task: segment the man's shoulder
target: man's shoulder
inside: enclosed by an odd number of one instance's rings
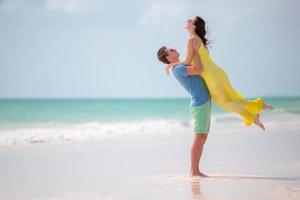
[[[187,66],[183,64],[180,64],[173,67],[173,69],[180,67],[178,68],[183,67],[187,67]]]
[[[174,71],[182,70],[186,68],[187,68],[187,66],[182,64],[180,64],[175,66],[171,69]]]
[[[187,66],[185,65],[179,64],[181,65],[178,65],[174,66],[172,70],[174,74],[175,75],[180,76],[184,76],[184,77],[188,76],[187,73]]]

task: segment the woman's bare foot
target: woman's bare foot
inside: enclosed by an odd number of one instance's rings
[[[256,119],[254,123],[258,126],[264,130],[265,130],[265,129],[264,125],[260,122],[259,115],[260,114],[258,114]]]
[[[274,109],[273,106],[265,104],[263,105],[263,109],[267,109],[272,110]]]

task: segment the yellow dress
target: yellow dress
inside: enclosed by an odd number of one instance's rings
[[[263,108],[264,102],[263,98],[258,98],[254,100],[248,100],[241,96],[238,91],[233,88],[232,87],[228,78],[224,70],[214,63],[204,45],[201,41],[201,45],[198,51],[201,61],[203,67],[203,71],[201,75],[205,81],[209,90],[211,97],[216,103],[218,105],[224,109],[231,112],[236,113],[242,116],[244,123],[249,126],[255,121],[257,114],[259,114]]]

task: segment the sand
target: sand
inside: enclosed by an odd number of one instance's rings
[[[227,200],[254,199],[263,200],[270,199],[274,200],[300,199],[300,160],[298,154],[300,147],[300,137],[297,131],[271,131],[264,133],[254,128],[249,128],[230,133],[217,132],[212,130],[206,144],[201,162],[201,171],[211,176],[210,178],[189,177],[189,152],[192,139],[192,133],[162,135],[161,137],[157,136],[134,137],[113,139],[105,139],[93,142],[71,142],[60,144],[50,144],[42,143],[20,146],[0,148],[0,199],[7,200],[19,199],[26,200],[59,200],[95,199],[112,200],[131,200],[154,199],[159,200],[172,199]]]

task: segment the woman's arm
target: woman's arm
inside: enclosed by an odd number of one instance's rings
[[[194,58],[194,62],[193,66],[187,66],[188,68],[187,73],[190,75],[200,75],[202,73],[203,69],[202,63],[200,58],[196,47],[194,47],[193,52]]]
[[[188,40],[186,51],[186,59],[182,61],[169,64],[168,66],[172,66],[172,67],[180,64],[187,65],[191,65],[192,60],[193,56],[193,46],[194,40],[197,38],[193,37],[190,37]]]
[[[181,64],[186,65],[191,65],[193,56],[194,48],[194,43],[196,39],[195,37],[190,37],[188,40],[188,42],[186,50],[186,59],[181,62]]]
[[[180,64],[188,66],[191,65],[192,61],[194,48],[194,44],[197,39],[193,36],[188,39],[188,42],[186,50],[186,59],[182,61],[178,62],[171,63],[168,65],[167,65],[165,69],[167,74],[169,74],[169,70],[173,67]],[[199,46],[198,47],[199,49]]]

